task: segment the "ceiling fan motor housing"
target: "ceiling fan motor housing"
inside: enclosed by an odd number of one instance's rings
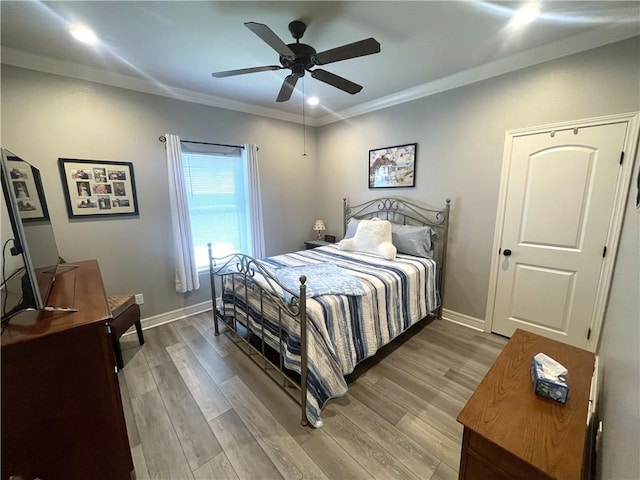
[[[316,50],[312,47],[306,44],[298,43],[293,43],[286,45],[295,53],[295,59],[290,59],[283,56],[279,56],[281,65],[286,68],[290,68],[295,75],[302,77],[306,70],[314,66],[311,57],[316,54]]]

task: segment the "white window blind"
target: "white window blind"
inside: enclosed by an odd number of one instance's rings
[[[207,244],[211,242],[214,257],[220,257],[233,253],[250,253],[251,238],[248,193],[248,181],[245,163],[239,156],[223,156],[218,154],[198,153],[188,153],[183,150],[182,157],[192,233],[198,269],[208,268],[208,259]]]

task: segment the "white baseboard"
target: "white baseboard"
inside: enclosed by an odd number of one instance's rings
[[[193,315],[212,310],[212,301],[210,300],[204,302],[161,314],[141,319],[141,323],[143,330],[155,327],[181,319]],[[136,332],[135,328],[131,327],[124,335],[135,334]]]
[[[141,319],[142,330],[151,328],[175,321],[190,316],[212,310],[212,301],[208,301],[193,305],[180,309]],[[442,319],[480,331],[484,331],[485,325],[485,321],[480,319],[456,312],[451,310],[443,309]],[[131,327],[124,335],[136,333],[135,327]]]
[[[442,316],[443,319],[448,321],[468,327],[477,330],[481,331],[485,331],[485,321],[477,318],[446,309],[443,309]]]

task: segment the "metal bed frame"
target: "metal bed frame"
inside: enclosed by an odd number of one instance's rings
[[[252,360],[293,399],[301,405],[301,425],[308,425],[306,416],[308,359],[307,346],[306,277],[302,274],[298,291],[293,291],[284,286],[256,259],[244,254],[235,254],[217,259],[212,256],[212,250],[210,242],[208,246],[210,276],[213,305],[215,336],[224,333]],[[432,227],[436,235],[434,243],[434,257],[439,265],[437,280],[441,299],[444,291],[444,277],[451,201],[447,198],[445,207],[438,209],[426,208],[399,198],[383,197],[352,206],[343,198],[343,227],[346,234],[347,223],[351,218],[368,219],[375,217],[406,225],[422,225]],[[278,345],[272,345],[266,341],[264,322],[260,322],[260,332],[252,330],[238,319],[237,288],[241,290],[246,298],[250,282],[254,283],[257,276],[261,276],[260,293],[260,315],[262,319],[267,302],[278,311]],[[285,368],[283,358],[285,348],[282,335],[283,314],[298,322],[300,329],[300,360],[301,370],[299,380],[296,373]],[[219,287],[222,293],[225,277],[230,277],[233,295],[232,308],[229,312],[222,298],[218,299],[217,292]],[[249,303],[245,302],[244,318],[249,319]],[[441,319],[442,300],[435,313]],[[287,292],[291,299],[287,303],[281,294]],[[271,352],[275,352],[276,359],[269,358]],[[221,333],[220,322],[226,327]]]

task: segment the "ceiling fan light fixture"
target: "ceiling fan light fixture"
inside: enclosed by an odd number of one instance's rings
[[[318,97],[314,96],[312,96],[307,99],[307,104],[311,106],[315,106],[319,104],[320,101]]]

